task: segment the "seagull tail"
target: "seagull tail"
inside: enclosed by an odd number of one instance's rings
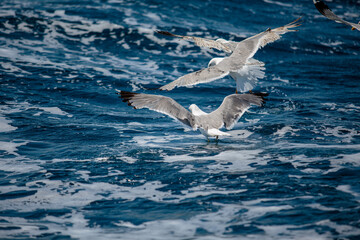
[[[231,134],[224,132],[220,131],[220,130],[213,128],[212,129],[208,129],[208,134],[211,136],[231,136]]]

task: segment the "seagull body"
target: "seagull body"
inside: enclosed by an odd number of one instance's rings
[[[235,80],[236,84],[236,92],[246,92],[252,90],[256,85],[258,81],[258,79],[263,79],[265,76],[264,69],[265,71],[264,63],[253,58],[252,58],[247,61],[247,62],[240,70],[236,71],[230,71],[229,74],[230,77]],[[214,58],[209,62],[208,67],[214,66],[220,63],[225,58]]]
[[[168,97],[157,95],[137,93],[121,91],[117,94],[119,94],[123,102],[127,102],[129,106],[132,106],[136,109],[148,108],[148,109],[162,113],[171,117],[190,127],[194,130],[200,130],[201,133],[208,138],[211,137],[216,137],[217,140],[219,136],[229,136],[230,134],[218,130],[223,127],[229,130],[233,128],[236,123],[248,108],[252,105],[262,106],[264,102],[264,96],[268,95],[263,93],[241,94],[233,94],[225,97],[218,109],[210,113],[205,113],[195,104],[190,105],[189,109],[190,111],[187,110],[174,100]]]
[[[265,31],[239,42],[229,41],[222,39],[212,40],[189,36],[185,36],[177,35],[162,31],[157,32],[166,35],[194,41],[198,46],[202,46],[219,49],[232,54],[230,56],[223,58],[215,58],[210,61],[208,67],[192,73],[187,74],[164,86],[160,87],[160,90],[171,90],[176,87],[187,86],[210,82],[224,77],[229,75],[237,82],[237,91],[244,92],[252,89],[256,84],[258,79],[264,77],[264,63],[254,59],[253,58],[258,49],[270,43],[280,39],[281,35],[288,32],[298,31],[291,29],[300,25],[299,19],[298,19],[284,26],[272,30],[270,28]]]
[[[351,26],[353,31],[354,30],[356,29],[360,31],[360,22],[357,24],[346,21],[342,19],[333,13],[332,11],[323,1],[319,0],[313,0],[313,3],[320,13],[329,19],[334,21],[338,23],[340,23]]]

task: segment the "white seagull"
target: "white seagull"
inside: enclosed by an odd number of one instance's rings
[[[205,83],[213,81],[229,75],[236,81],[236,92],[245,92],[254,88],[258,80],[264,78],[264,63],[254,59],[253,58],[258,49],[270,43],[280,39],[281,35],[290,32],[298,31],[290,28],[292,28],[300,26],[299,18],[294,21],[284,26],[273,29],[268,28],[267,30],[244,40],[240,42],[228,41],[222,39],[212,40],[190,36],[177,35],[163,31],[158,31],[158,33],[169,36],[177,37],[194,41],[196,45],[214,48],[230,53],[230,56],[223,58],[213,58],[209,63],[207,68],[185,75],[166,85],[160,87],[160,90],[171,90],[177,87],[195,85],[201,83]]]
[[[351,26],[353,31],[354,30],[356,29],[360,31],[360,20],[358,24],[357,24],[346,21],[342,19],[333,13],[331,9],[322,1],[318,0],[313,0],[313,3],[320,13],[329,19],[334,21],[338,23],[340,23]]]
[[[217,141],[219,136],[229,136],[231,134],[218,130],[224,126],[228,130],[232,129],[235,124],[249,107],[253,104],[261,107],[265,102],[264,97],[269,94],[263,93],[233,94],[225,97],[219,108],[209,114],[204,112],[195,104],[190,105],[189,109],[190,111],[187,110],[174,100],[171,98],[159,95],[137,93],[122,91],[118,92],[123,102],[127,102],[129,106],[132,106],[136,109],[140,109],[145,108],[165,114],[173,118],[190,127],[194,130],[199,130],[209,141],[209,137],[215,137]]]

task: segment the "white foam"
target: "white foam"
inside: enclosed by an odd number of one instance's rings
[[[0,12],[0,17],[4,17],[13,16],[14,18],[15,14],[15,10],[7,10],[1,9]]]
[[[56,115],[71,117],[74,116],[62,110],[58,107],[43,107],[29,104],[28,102],[6,102],[6,104],[1,106],[0,105],[0,110],[1,110],[3,114],[19,113],[30,109],[41,110],[41,112],[38,112],[33,115],[35,116],[39,116],[43,113],[46,112],[51,114]],[[0,118],[0,125],[1,123],[1,116]]]
[[[227,133],[231,134],[230,138],[241,139],[245,139],[252,135],[254,133],[247,130],[230,130],[232,131],[227,131]],[[256,122],[255,120],[254,122]]]
[[[332,42],[330,40],[327,42],[319,42],[323,45],[329,47],[336,47],[344,44],[344,43],[340,41],[336,41]]]
[[[359,193],[354,191],[350,185],[339,185],[336,189],[340,191],[345,192],[350,194],[356,198],[359,203],[360,201],[360,195]]]
[[[301,226],[288,224],[283,224],[285,225],[277,225],[259,226],[259,228],[265,231],[264,235],[267,237],[264,239],[283,240],[293,239],[312,240],[322,240],[331,239],[331,234],[326,232],[322,234],[317,232],[315,229],[308,229],[304,228],[300,230]],[[295,231],[290,229],[298,229]]]
[[[334,159],[331,161],[333,165],[339,165],[341,164],[346,165],[350,164],[355,167],[360,167],[360,160],[359,162],[360,157],[360,153],[355,153],[353,154],[342,154],[338,155],[336,159]]]
[[[73,36],[83,35],[87,34],[91,32],[95,32],[100,33],[106,30],[112,31],[116,29],[123,29],[124,27],[120,25],[108,22],[108,21],[99,20],[95,22],[90,21],[84,18],[64,15],[62,11],[60,15],[60,12],[54,12],[59,14],[56,15],[63,17],[62,18],[64,20],[54,20],[51,22],[51,26],[48,26],[53,30],[51,31],[56,31],[56,28],[53,28],[59,26],[63,28],[68,35]],[[67,37],[62,35],[62,37],[68,38]],[[80,20],[80,23],[76,22]],[[61,34],[57,32],[56,32],[56,34]]]
[[[189,162],[194,161],[203,161],[214,160],[214,163],[209,163],[206,168],[201,171],[210,173],[229,172],[242,172],[251,171],[256,168],[250,166],[250,164],[264,165],[266,162],[263,158],[259,159],[257,156],[263,151],[258,149],[254,150],[244,150],[238,149],[240,150],[233,150],[220,152],[219,154],[212,156],[198,157],[190,156],[189,154],[169,156],[164,156],[164,162],[170,162],[185,161]],[[224,164],[224,162],[232,165]]]
[[[143,15],[149,18],[154,21],[161,21],[161,20],[160,16],[154,13],[149,12]]]
[[[289,80],[285,79],[280,78],[282,77],[276,76],[275,77],[274,76],[272,80],[276,81],[280,81],[285,83],[289,83]]]
[[[356,236],[360,235],[360,229],[352,226],[346,225],[342,225],[334,222],[330,220],[325,220],[315,223],[320,226],[324,226],[332,228],[341,236]],[[330,237],[325,239],[329,239],[334,238],[329,236]]]
[[[24,22],[20,22],[22,23],[18,24],[18,30],[20,30],[27,33],[31,33],[34,31],[32,30],[30,25]]]
[[[180,200],[184,200],[186,199],[200,197],[207,196],[215,194],[225,194],[223,195],[230,194],[235,194],[242,193],[247,191],[247,189],[228,190],[224,188],[221,188],[210,185],[204,184],[202,184],[202,185],[190,188],[186,190],[182,190],[181,192],[184,196],[184,198],[180,197]]]
[[[7,153],[12,155],[19,156],[18,152],[17,154],[18,148],[19,147],[27,144],[29,142],[19,141],[13,140],[15,141],[8,142],[0,141],[0,150],[7,152]]]
[[[329,110],[335,110],[337,106],[336,103],[321,103],[321,105],[329,107]]]
[[[7,48],[4,47],[0,48],[0,57],[11,58],[15,57],[13,56],[19,56],[17,55],[21,52],[17,49],[13,48]]]
[[[148,131],[146,136],[135,136],[133,137],[133,141],[140,146],[153,147],[163,148],[180,149],[178,150],[183,149],[183,148],[179,146],[169,145],[163,145],[166,143],[177,140],[181,140],[185,137],[183,136],[170,135],[166,136],[151,136],[149,132]]]
[[[70,182],[65,182],[58,180],[47,180],[46,179],[32,182],[28,182],[25,187],[11,186],[0,186],[0,192],[8,192],[22,190],[36,190],[37,192],[32,195],[14,199],[8,204],[7,208],[22,211],[24,210],[23,203],[27,201],[27,207],[26,211],[33,211],[39,208],[53,209],[57,209],[73,207],[82,207],[87,205],[94,201],[104,199],[125,199],[133,202],[137,198],[143,198],[158,202],[162,201],[167,198],[172,197],[170,191],[162,191],[156,190],[165,186],[167,186],[158,182],[147,182],[140,186],[134,187],[126,187],[108,183],[99,182],[88,184],[78,182],[74,184]],[[84,180],[88,179],[88,172],[82,172]],[[69,194],[71,194],[71,199],[69,199]],[[104,197],[106,195],[109,197]]]
[[[360,135],[356,129],[348,129],[342,126],[338,126],[334,128],[332,128],[328,127],[324,129],[323,134],[326,136],[334,136],[338,138],[341,138],[341,141],[344,142],[350,143],[353,140],[354,136],[358,136]]]
[[[333,149],[356,149],[356,150],[360,149],[360,144],[346,144],[336,145],[332,144],[328,145],[324,144],[323,145],[319,144],[315,144],[299,143],[294,143],[287,142],[283,143],[280,143],[268,146],[268,148],[286,149],[290,149],[295,148],[293,149],[309,148],[314,149],[318,148]]]
[[[287,4],[282,2],[269,0],[262,0],[266,3],[268,3],[278,5],[284,7],[293,7],[293,5],[291,4]]]
[[[179,219],[172,219],[151,221],[141,224],[136,227],[136,234],[132,231],[126,231],[122,236],[126,239],[147,239],[147,236],[151,236],[155,239],[173,239],[181,239],[192,238],[195,236],[197,228],[201,228],[213,234],[209,239],[223,239],[226,226],[235,217],[234,212],[239,210],[239,207],[235,205],[223,206],[219,211],[201,214],[194,216],[187,220]],[[118,225],[124,227],[130,223],[119,222]],[[196,239],[208,239],[205,237],[197,236]]]
[[[282,128],[277,130],[274,134],[275,135],[279,136],[280,138],[285,136],[286,134],[290,134],[292,136],[297,136],[296,133],[297,132],[301,130],[297,129],[293,129],[293,128],[289,126],[285,126]]]
[[[31,73],[20,68],[11,64],[12,63],[0,63],[3,69],[3,71],[7,72],[8,73],[12,73],[16,72],[15,73],[19,72],[19,73],[31,75],[33,73]]]
[[[189,173],[196,172],[195,167],[193,165],[189,164],[188,164],[180,170],[179,173]]]
[[[35,107],[38,109],[42,110],[51,114],[72,117],[72,115],[71,115],[66,112],[62,110],[58,107]]]
[[[105,76],[108,76],[113,77],[117,79],[121,79],[125,77],[124,76],[123,74],[117,74],[111,73],[108,69],[100,67],[92,67],[93,70],[100,72]]]
[[[9,124],[13,121],[7,119],[4,117],[0,116],[0,133],[3,132],[9,132],[13,131],[17,129],[17,127],[12,126]]]
[[[20,77],[20,74],[31,74],[22,70],[23,67],[28,67],[39,66],[47,68],[74,70],[85,69],[96,70],[106,76],[111,76],[119,79],[124,78],[124,74],[113,74],[110,69],[126,68],[124,59],[117,59],[117,61],[113,61],[117,57],[108,58],[107,53],[102,52],[95,62],[92,57],[83,57],[84,53],[88,56],[94,53],[99,53],[96,48],[87,46],[80,50],[67,49],[58,39],[66,39],[72,41],[80,41],[84,44],[89,44],[97,39],[101,40],[105,38],[97,37],[92,33],[100,33],[108,29],[114,38],[114,30],[123,29],[123,26],[106,21],[93,21],[79,16],[69,15],[63,10],[57,10],[53,13],[39,10],[40,11],[28,11],[23,14],[40,19],[40,15],[48,16],[53,20],[36,20],[37,24],[46,25],[47,28],[44,37],[43,41],[35,40],[29,40],[23,39],[17,40],[1,38],[5,43],[0,50],[0,56],[4,57],[17,64],[1,64],[5,71],[10,72]],[[46,56],[42,53],[52,53],[58,49],[62,49],[68,59],[76,59],[79,64],[66,64],[72,61],[60,62],[51,57],[51,54]],[[18,29],[13,26],[5,27],[10,31],[28,31],[33,27],[25,22],[19,24]],[[140,61],[137,66],[133,63],[128,65],[130,68],[139,69],[142,64]],[[79,57],[82,61],[78,61]]]
[[[127,156],[123,156],[122,155],[121,160],[129,164],[132,164],[136,162],[137,161],[139,161],[137,159]]]

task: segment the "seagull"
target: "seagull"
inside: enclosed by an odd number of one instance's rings
[[[269,95],[266,93],[261,93],[233,94],[225,97],[219,108],[210,113],[205,113],[195,104],[191,104],[189,107],[190,112],[171,98],[159,95],[137,93],[124,91],[120,91],[116,93],[119,95],[123,102],[127,102],[129,106],[133,106],[135,110],[145,108],[162,113],[171,117],[190,127],[194,130],[199,130],[207,139],[209,142],[209,137],[215,137],[217,142],[219,136],[230,136],[230,134],[219,130],[220,128],[224,127],[229,130],[232,129],[237,122],[247,109],[252,105],[262,106],[265,102],[264,97]]]
[[[194,41],[196,45],[214,48],[230,53],[230,56],[223,58],[214,58],[210,60],[208,67],[188,74],[181,77],[170,83],[159,88],[161,90],[171,90],[176,87],[187,86],[210,82],[224,77],[230,75],[236,82],[236,92],[245,92],[254,88],[258,80],[264,78],[264,63],[253,58],[258,49],[270,43],[280,39],[281,35],[289,32],[293,32],[298,30],[291,29],[301,25],[299,18],[294,21],[284,26],[273,29],[268,28],[267,30],[244,40],[240,42],[229,41],[222,39],[212,40],[190,36],[177,35],[163,31],[158,31],[158,33],[169,36],[181,38],[188,40]]]
[[[348,25],[352,27],[352,31],[356,29],[360,31],[360,20],[358,24],[357,24],[346,21],[342,19],[333,13],[332,11],[323,1],[319,0],[313,0],[313,2],[320,13],[329,19],[334,21],[338,23],[342,23],[346,25]]]

